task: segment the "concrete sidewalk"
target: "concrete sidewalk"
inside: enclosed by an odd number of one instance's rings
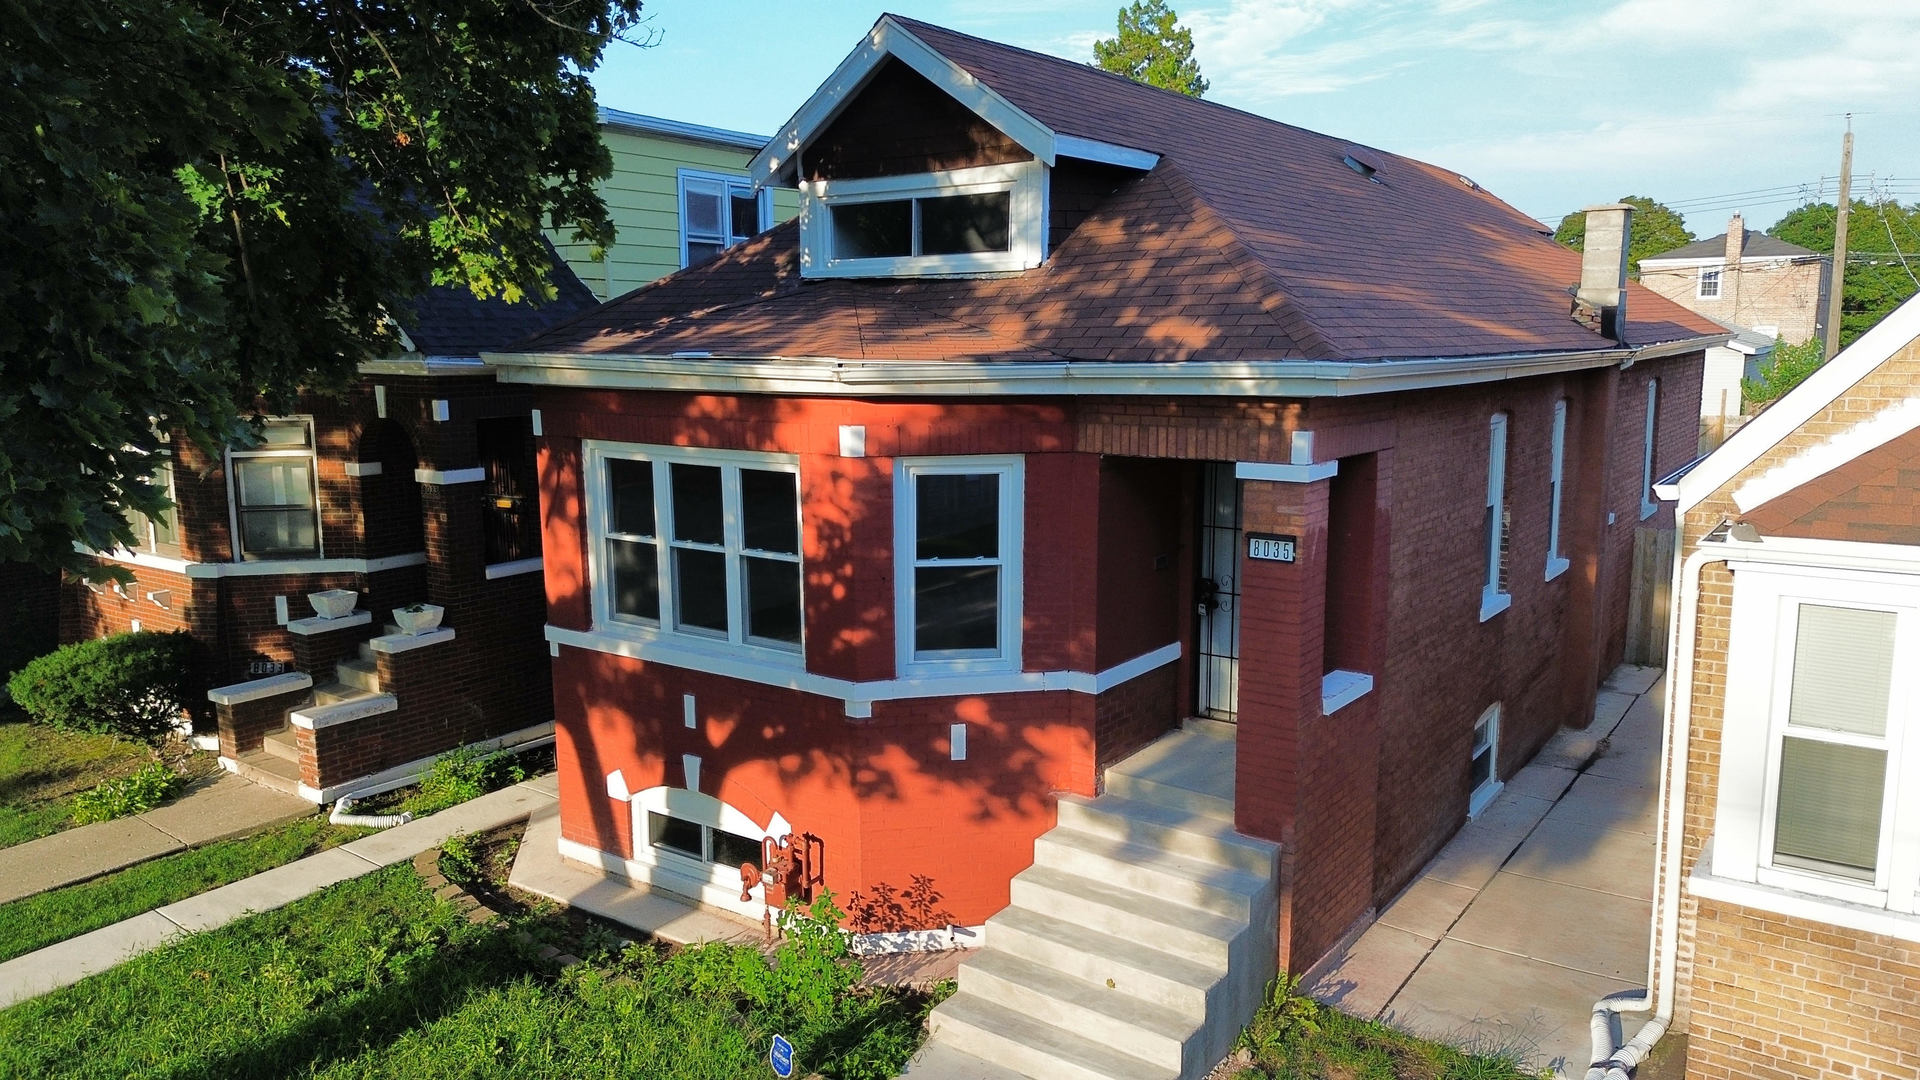
[[[0,964],[0,1009],[77,981],[159,947],[182,933],[214,929],[250,914],[281,907],[332,884],[407,860],[457,834],[489,830],[519,820],[557,800],[554,776],[548,775],[497,791],[417,820],[143,914]]]
[[[1588,1020],[1593,1002],[1607,993],[1642,987],[1647,977],[1663,686],[1659,669],[1623,667],[1613,672],[1599,696],[1594,723],[1582,731],[1561,731],[1478,818],[1468,823],[1367,931],[1309,976],[1309,991],[1344,1010],[1445,1042],[1516,1054],[1561,1076],[1584,1076],[1590,1057]],[[1630,1031],[1638,1017],[1624,1017]]]
[[[306,801],[256,784],[224,771],[192,785],[179,799],[144,814],[74,828],[0,850],[0,904],[109,873],[147,860],[230,837],[248,834],[314,813],[316,808]]]

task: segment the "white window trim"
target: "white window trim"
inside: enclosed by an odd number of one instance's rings
[[[1485,622],[1511,606],[1511,593],[1500,588],[1500,565],[1503,531],[1501,524],[1505,511],[1505,488],[1509,421],[1506,413],[1500,412],[1491,417],[1489,426],[1488,475],[1485,507],[1491,511],[1484,555],[1484,576],[1479,620]]]
[[[1020,162],[900,176],[802,182],[801,191],[801,264],[803,277],[930,276],[1017,272],[1041,265],[1047,248],[1048,170],[1037,160]],[[1001,252],[843,259],[834,256],[830,208],[839,204],[987,193],[1010,191],[1009,250]]]
[[[1489,772],[1488,779],[1470,793],[1468,815],[1470,819],[1478,816],[1505,787],[1499,776],[1499,754],[1500,724],[1502,717],[1502,703],[1496,702],[1483,712],[1475,721],[1474,730],[1478,731],[1483,723],[1487,725],[1488,736]],[[1470,744],[1469,768],[1471,763],[1476,745]]]
[[[1903,793],[1920,791],[1920,753],[1905,736],[1920,719],[1920,665],[1901,662],[1920,648],[1920,575],[1748,563],[1737,563],[1727,657],[1727,685],[1715,811],[1712,876],[1793,895],[1818,896],[1843,903],[1904,914],[1920,914],[1920,799]],[[1786,614],[1802,603],[1896,611],[1898,617],[1887,733],[1888,773],[1875,880],[1870,883],[1771,862],[1780,741],[1785,717],[1775,715],[1774,703],[1791,675],[1791,657],[1782,672],[1779,658],[1792,641]]]
[[[772,225],[773,215],[771,189],[763,188],[755,192],[751,178],[741,174],[734,174],[687,168],[679,168],[676,175],[679,265],[682,269],[689,265],[689,232],[687,222],[686,201],[688,180],[715,182],[726,187],[726,196],[723,202],[723,224],[728,234],[721,238],[723,249],[733,246],[731,231],[731,202],[734,187],[755,195],[758,209],[758,231],[763,232]]]
[[[1655,478],[1655,459],[1660,379],[1653,378],[1648,381],[1647,387],[1643,442],[1643,473],[1641,489],[1640,519],[1644,520],[1652,516],[1658,509],[1657,497],[1653,489]]]
[[[894,497],[897,672],[902,676],[953,673],[1020,672],[1022,665],[1024,526],[1024,459],[1018,455],[1004,456],[906,458],[896,459]],[[916,657],[914,636],[916,617],[914,582],[916,521],[913,478],[924,475],[969,475],[991,473],[1000,476],[999,507],[1000,594],[999,603],[999,649],[992,655]]]
[[[1569,406],[1568,399],[1562,398],[1555,402],[1552,416],[1550,439],[1550,483],[1548,549],[1544,576],[1546,581],[1553,581],[1570,567],[1570,561],[1562,555],[1561,534],[1564,482],[1565,444]]]
[[[307,457],[311,462],[316,548],[312,556],[272,557],[272,562],[294,562],[324,558],[326,549],[324,518],[321,507],[317,426],[312,415],[267,416],[265,423],[305,423],[308,431],[308,447],[297,450],[274,450],[262,448],[227,448],[224,454],[231,543],[232,562],[265,561],[260,559],[249,559],[245,552],[242,532],[239,525],[240,511],[236,470],[234,464],[236,453],[243,459],[266,457]]]
[[[1720,299],[1724,294],[1724,269],[1717,267],[1702,267],[1696,277],[1696,299]],[[1710,276],[1713,283],[1713,291],[1709,293],[1706,286]]]
[[[670,643],[691,656],[748,656],[759,662],[786,668],[803,667],[806,638],[804,549],[797,561],[801,569],[801,640],[798,645],[748,637],[743,559],[744,546],[739,508],[739,467],[798,475],[798,455],[585,440],[583,444],[585,505],[588,528],[588,568],[594,632],[637,641]],[[715,550],[710,546],[671,541],[671,465],[675,463],[721,467],[726,568],[729,629],[726,635],[676,629],[672,624],[675,598],[673,552],[676,546]],[[607,460],[645,460],[653,467],[655,502],[655,548],[661,618],[653,621],[613,613],[610,574],[605,557],[610,507],[606,494]],[[797,522],[804,548],[804,511]]]

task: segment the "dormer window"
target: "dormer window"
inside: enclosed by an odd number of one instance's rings
[[[1045,168],[1037,160],[925,174],[807,182],[802,185],[803,272],[808,276],[922,276],[1015,272],[1040,265],[1045,248]]]

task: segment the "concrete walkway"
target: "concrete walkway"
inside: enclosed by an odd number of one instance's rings
[[[1311,993],[1353,1014],[1382,1019],[1416,1034],[1477,1049],[1510,1052],[1559,1076],[1584,1076],[1590,1057],[1588,1021],[1593,1001],[1606,994],[1645,985],[1650,927],[1663,683],[1659,669],[1623,667],[1614,672],[1599,695],[1594,723],[1584,731],[1562,731],[1519,773],[1485,811],[1466,826],[1362,936],[1308,977]],[[1627,1016],[1628,1031],[1640,1018]]]
[[[220,840],[251,833],[314,813],[314,804],[223,772],[193,784],[179,799],[147,813],[74,828],[0,850],[0,904],[109,873],[157,857]]]
[[[183,933],[213,929],[253,913],[278,908],[329,886],[407,860],[457,834],[484,831],[519,820],[557,800],[554,777],[550,774],[481,797],[437,813],[178,902],[0,964],[0,1009],[72,983],[163,945]]]

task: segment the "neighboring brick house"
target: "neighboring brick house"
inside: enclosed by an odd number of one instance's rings
[[[1689,1035],[1689,1078],[1802,1077],[1909,1078],[1920,1074],[1920,455],[1920,301],[1907,302],[1667,488],[1681,517],[1675,662],[1671,679],[1654,931],[1656,1011]]]
[[[1830,258],[1763,233],[1748,232],[1741,215],[1733,215],[1726,233],[1640,259],[1640,282],[1658,294],[1744,333],[1735,341],[1707,351],[1701,416],[1724,417],[1741,413],[1740,378],[1755,377],[1767,358],[1757,339],[1797,345],[1816,337],[1824,328]]]
[[[784,838],[804,857],[778,884],[872,895],[927,880],[944,910],[911,929],[998,919],[1043,835],[1102,789],[1103,772],[1195,717],[1238,722],[1224,734],[1227,829],[1202,838],[1232,859],[1280,846],[1278,864],[1221,871],[1244,886],[1234,918],[1194,917],[1265,963],[1302,971],[1393,895],[1558,727],[1587,721],[1599,678],[1621,658],[1635,528],[1663,524],[1650,482],[1694,456],[1701,349],[1727,336],[1713,323],[1625,282],[1626,207],[1595,210],[1584,259],[1457,173],[1142,85],[1083,66],[888,15],[754,162],[762,183],[801,187],[801,219],[488,359],[537,406],[564,854],[755,916],[765,892],[738,869]],[[1125,873],[1196,866],[1137,849],[1116,877],[1073,894],[1085,918],[1133,919],[1173,898],[1120,883]],[[1140,979],[1193,964],[1054,918],[1022,941],[1064,963],[1102,945],[1133,948]],[[1213,802],[1200,795],[1193,813],[1164,808],[1127,843],[1172,844]],[[1015,931],[990,922],[987,953]]]

